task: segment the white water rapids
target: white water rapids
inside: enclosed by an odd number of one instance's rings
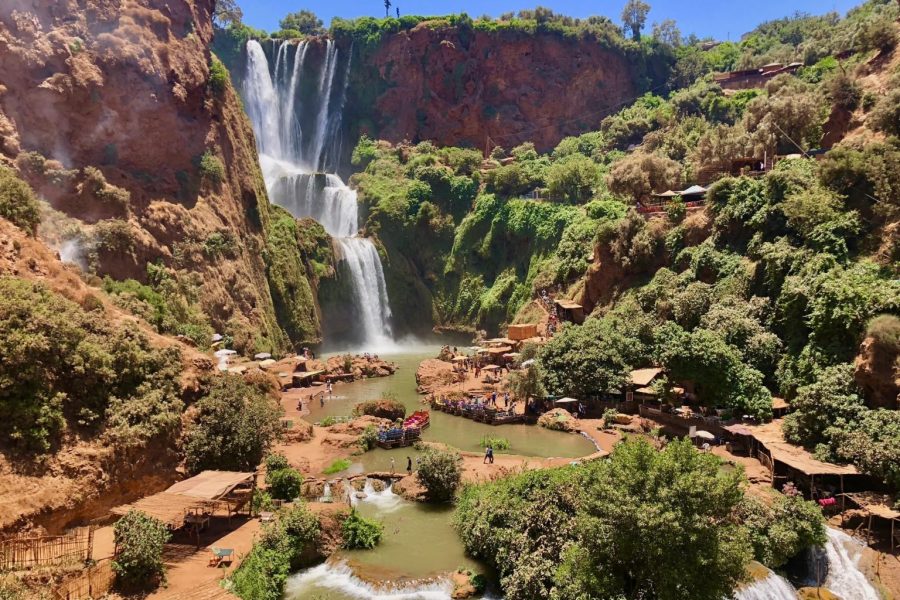
[[[386,349],[392,347],[391,312],[381,259],[374,244],[368,239],[358,235],[359,227],[357,194],[334,173],[339,157],[341,119],[350,60],[339,75],[339,51],[332,40],[326,40],[324,57],[317,66],[309,63],[310,42],[275,42],[273,66],[259,42],[250,39],[247,43],[247,65],[242,90],[245,105],[256,136],[262,170],[270,199],[299,218],[310,217],[321,223],[329,235],[335,239],[343,271],[348,277],[353,296],[349,299],[359,320],[356,338],[369,349]],[[300,121],[309,124],[305,132]]]

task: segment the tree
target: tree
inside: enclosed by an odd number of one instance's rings
[[[812,447],[818,444],[831,445],[832,438],[840,432],[856,428],[866,409],[859,391],[854,382],[853,376],[854,368],[852,364],[842,364],[829,367],[822,371],[813,383],[798,388],[796,398],[791,402],[792,412],[784,421],[784,433],[788,441]]]
[[[425,487],[429,499],[440,502],[452,500],[461,480],[461,457],[456,451],[442,450],[429,448],[422,457],[416,475],[419,483]]]
[[[589,158],[581,154],[573,154],[553,163],[547,171],[547,183],[551,199],[575,204],[585,202],[591,198],[594,189],[600,182],[600,172],[597,165]]]
[[[389,11],[392,4],[390,0],[384,0],[385,12],[385,17],[388,18],[389,16]]]
[[[354,507],[349,514],[344,520],[341,526],[343,541],[342,546],[346,549],[370,549],[375,547],[380,541],[382,537],[384,528],[382,524],[376,520],[363,518]]]
[[[682,40],[681,33],[674,19],[667,19],[659,23],[654,23],[652,35],[654,40],[659,42],[676,48],[681,46]]]
[[[268,490],[273,498],[286,501],[292,501],[299,497],[303,479],[301,474],[293,468],[288,467],[271,472],[267,472],[266,478],[266,482],[269,487]]]
[[[583,479],[584,493],[573,545],[565,554],[563,564],[555,576],[561,597],[606,598],[652,598],[658,600],[718,600],[731,596],[736,586],[745,577],[745,566],[751,557],[746,532],[733,517],[743,495],[741,484],[744,475],[739,471],[723,472],[716,456],[698,452],[687,440],[674,441],[658,452],[647,440],[633,437],[618,445],[608,460],[590,464]]]
[[[315,13],[306,9],[287,14],[279,23],[282,30],[288,30],[297,31],[305,35],[318,35],[324,33],[323,24],[322,20],[318,18]]]
[[[533,365],[528,368],[511,372],[508,378],[508,388],[514,398],[527,400],[532,397],[541,397],[546,393],[541,382],[540,366]]]
[[[206,469],[216,469],[240,471],[254,471],[281,432],[280,418],[283,411],[265,383],[249,383],[239,376],[223,375],[216,377],[208,394],[196,404],[197,414],[186,435],[185,445],[186,465],[191,474]]]
[[[660,192],[678,187],[681,179],[681,168],[678,163],[670,159],[643,152],[635,152],[614,163],[607,178],[607,185],[613,193],[636,199],[647,199],[654,192]]]
[[[233,25],[240,25],[242,21],[243,15],[241,8],[237,5],[237,0],[217,0],[213,17],[214,26],[223,29]]]
[[[752,495],[747,495],[743,500],[739,509],[740,520],[748,528],[754,552],[754,558],[771,569],[779,568],[806,549],[824,545],[826,539],[824,518],[820,509],[815,503],[805,500],[800,494],[788,495],[774,492],[770,501],[764,501]]]
[[[34,192],[26,182],[17,177],[14,171],[0,165],[0,217],[5,218],[32,236],[36,234],[37,226],[40,221],[40,207]]]
[[[157,519],[139,511],[131,510],[114,524],[114,541],[118,551],[113,563],[113,568],[116,573],[118,583],[125,589],[152,588],[164,579],[165,565],[162,559],[163,549],[170,536],[169,532],[165,525]]]
[[[650,10],[650,5],[640,0],[628,0],[622,11],[621,17],[626,29],[630,29],[633,40],[640,41],[640,34]]]

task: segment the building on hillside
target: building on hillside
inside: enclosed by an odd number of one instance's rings
[[[583,306],[571,300],[557,298],[553,300],[558,312],[559,318],[562,321],[566,321],[577,324],[582,324],[585,319]]]
[[[697,185],[693,185],[683,190],[677,191],[668,190],[664,192],[652,195],[649,199],[637,201],[636,209],[641,214],[651,214],[664,212],[668,203],[674,198],[680,198],[688,209],[693,209],[701,207],[705,202],[707,188]]]
[[[786,73],[793,74],[804,65],[799,62],[794,62],[787,65],[779,63],[771,63],[758,68],[733,71],[719,74],[714,77],[714,81],[726,90],[740,90],[764,87],[767,82],[777,76]]]

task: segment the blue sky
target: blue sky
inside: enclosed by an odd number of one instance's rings
[[[685,35],[694,33],[701,37],[735,40],[761,22],[790,15],[797,11],[819,14],[835,10],[844,13],[863,0],[759,0],[739,3],[732,0],[647,0],[652,8],[648,18],[649,23],[674,17]],[[626,0],[583,2],[572,0],[497,0],[489,2],[474,0],[393,0],[403,14],[429,15],[465,12],[475,17],[486,13],[495,16],[505,12],[542,5],[561,13],[577,17],[584,17],[595,14],[608,16],[618,23],[620,11]],[[237,0],[244,13],[244,22],[254,27],[272,31],[278,29],[278,21],[285,13],[305,8],[315,11],[327,26],[333,16],[348,18],[384,15],[383,0],[312,0],[307,2],[292,0]]]

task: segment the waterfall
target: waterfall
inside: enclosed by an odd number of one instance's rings
[[[795,590],[787,580],[773,572],[769,571],[768,575],[765,578],[759,579],[748,585],[742,588],[735,593],[735,600],[797,600],[798,596]]]
[[[358,498],[352,494],[350,500],[351,506],[355,507],[362,502],[373,506],[380,513],[390,513],[399,509],[404,503],[403,498],[392,491],[392,484],[388,484],[380,491],[375,491],[373,483],[371,479],[367,478],[364,486],[362,498]]]
[[[328,481],[324,485],[323,494],[319,501],[323,503],[329,503],[333,502],[332,492],[331,485]]]
[[[862,553],[862,544],[843,532],[829,527],[827,531],[828,539],[825,546],[825,551],[828,561],[828,575],[823,585],[843,600],[877,600],[881,597],[859,568],[859,563]]]
[[[256,136],[262,171],[271,200],[298,218],[309,217],[318,221],[335,240],[338,251],[339,273],[348,278],[353,313],[359,320],[356,329],[359,340],[368,347],[385,348],[392,346],[391,312],[381,259],[374,244],[368,238],[360,237],[357,194],[332,172],[336,167],[340,139],[341,117],[349,72],[349,59],[343,73],[339,75],[340,55],[335,41],[327,40],[321,65],[316,68],[308,59],[311,42],[275,42],[272,66],[260,43],[251,39],[247,44],[247,72],[242,89],[242,96]]]
[[[317,592],[336,592],[350,598],[366,600],[450,600],[453,587],[449,579],[441,578],[436,580],[403,584],[386,583],[377,585],[364,581],[355,575],[350,567],[345,562],[333,563],[327,562],[301,572],[289,578],[286,585],[285,598],[298,600],[315,596]]]

